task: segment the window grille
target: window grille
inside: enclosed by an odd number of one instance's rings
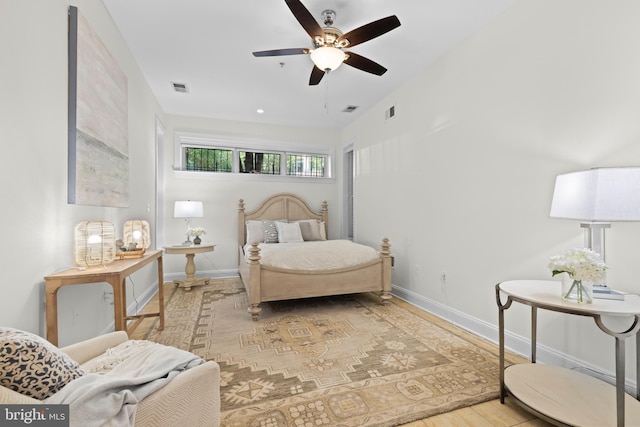
[[[274,175],[280,175],[280,161],[281,157],[280,154],[274,153],[253,152],[245,151],[240,151],[239,156],[239,169],[240,173],[256,173]]]
[[[317,177],[325,177],[325,156],[316,155],[294,154],[287,154],[287,175],[292,176]]]
[[[196,171],[228,172],[232,172],[233,151],[229,150],[213,148],[185,147],[185,170]]]

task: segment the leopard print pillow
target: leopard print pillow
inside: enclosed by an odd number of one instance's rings
[[[276,225],[276,221],[266,220],[262,221],[264,240],[265,243],[279,243],[277,229]]]
[[[48,341],[34,334],[7,327],[0,327],[0,385],[27,396],[41,400],[51,396],[71,381],[81,376],[83,372],[75,361]]]

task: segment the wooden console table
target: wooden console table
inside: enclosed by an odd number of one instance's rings
[[[127,320],[137,319],[130,329],[134,329],[143,318],[150,317],[160,317],[159,330],[164,328],[163,264],[162,251],[158,250],[148,251],[140,258],[117,260],[109,264],[102,266],[89,267],[84,270],[73,268],[45,276],[47,338],[53,345],[58,345],[58,328],[57,293],[60,287],[67,285],[72,285],[105,282],[112,286],[114,298],[114,315],[115,331],[128,330]],[[158,283],[158,302],[159,308],[158,312],[128,316],[126,301],[126,278],[137,271],[154,261],[157,260]]]
[[[640,350],[637,346],[640,342],[640,296],[632,294],[625,295],[625,300],[594,299],[592,304],[580,304],[564,301],[561,296],[561,283],[556,281],[526,280],[514,280],[496,284],[496,298],[499,310],[500,399],[503,404],[507,395],[525,409],[543,419],[559,426],[574,425],[613,426],[640,425],[640,387],[636,391],[636,397],[625,393],[625,339],[635,335],[636,341],[636,366],[637,384],[640,384]],[[536,363],[537,313],[538,308],[552,311],[593,318],[600,330],[615,338],[616,386],[584,374],[563,368]],[[531,307],[531,364],[516,364],[505,368],[504,353],[504,313],[514,301]],[[614,331],[604,324],[603,317],[622,317],[630,320],[626,330]],[[507,301],[502,304],[501,295],[507,295]]]

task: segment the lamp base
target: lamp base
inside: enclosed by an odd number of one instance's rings
[[[191,218],[186,218],[185,220],[187,224],[187,228],[186,231],[187,239],[181,244],[184,246],[189,246],[193,243],[190,240],[189,234],[190,230],[190,224]]]
[[[603,261],[606,262],[605,251],[605,230],[611,227],[611,224],[606,222],[581,222],[580,227],[585,229],[584,238],[584,245],[601,256]]]

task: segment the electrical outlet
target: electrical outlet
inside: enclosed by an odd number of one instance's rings
[[[110,305],[113,305],[113,292],[108,291],[104,291],[103,296],[103,302],[104,302]]]

